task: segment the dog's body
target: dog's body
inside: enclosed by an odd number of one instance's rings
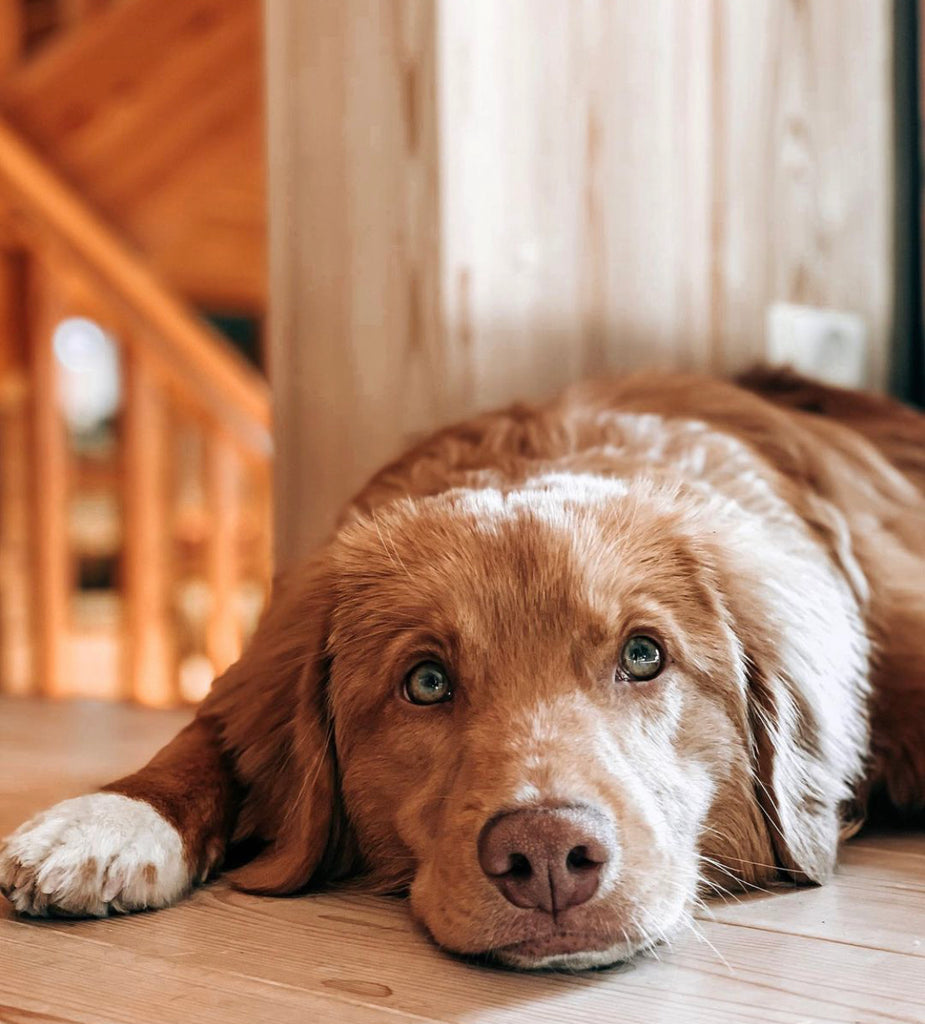
[[[97,794],[60,804],[15,832],[0,852],[0,887],[23,913],[95,914],[168,905],[220,866],[230,844],[259,839],[262,850],[231,876],[244,889],[275,894],[351,877],[378,891],[410,888],[414,913],[446,948],[524,966],[607,964],[630,955],[683,924],[700,888],[774,880],[824,881],[834,864],[839,837],[856,828],[874,791],[909,811],[925,804],[925,418],[883,399],[829,389],[785,375],[756,375],[737,386],[704,378],[652,376],[575,387],[544,407],[514,407],[441,432],[377,475],[347,509],[336,538],[281,584],[247,653],[214,687],[190,725],[144,769]]]

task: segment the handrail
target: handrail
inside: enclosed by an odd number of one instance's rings
[[[27,215],[44,226],[154,330],[144,342],[147,354],[156,354],[175,382],[190,393],[218,423],[227,427],[250,448],[263,456],[272,452],[269,390],[263,378],[223,341],[222,337],[168,290],[135,254],[65,181],[61,179],[4,118],[0,117],[0,187],[6,187]]]

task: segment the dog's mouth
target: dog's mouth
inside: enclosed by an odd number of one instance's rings
[[[556,931],[547,935],[533,936],[492,950],[489,959],[505,966],[531,970],[560,968],[577,969],[608,966],[628,960],[645,945],[624,934],[618,936],[582,931]]]

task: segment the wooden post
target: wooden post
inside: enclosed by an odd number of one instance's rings
[[[165,422],[164,396],[153,379],[146,361],[138,357],[126,346],[125,388],[122,443],[124,531],[123,570],[124,617],[123,633],[126,656],[126,695],[150,706],[166,706],[176,703],[178,698],[168,613],[171,553],[169,547],[170,532],[167,505],[167,436]]]
[[[55,270],[34,262],[31,268],[29,289],[30,335],[30,392],[32,412],[32,434],[31,453],[33,482],[32,501],[35,534],[34,605],[37,676],[40,690],[50,696],[61,696],[69,690],[65,676],[70,596],[73,583],[67,534],[68,462],[66,434],[59,403],[57,366],[53,348],[53,332],[65,309],[60,291],[55,290]]]
[[[25,261],[22,254],[0,250],[0,690],[20,695],[32,692],[35,682],[33,667],[33,641],[32,574],[30,564],[30,445],[28,387],[26,376],[25,349],[27,326]]]
[[[241,631],[235,604],[235,591],[238,580],[238,526],[241,496],[239,492],[240,468],[234,448],[224,434],[214,433],[206,441],[206,491],[207,511],[212,527],[207,543],[207,573],[211,602],[206,634],[207,655],[216,673],[223,673],[241,654]]]
[[[282,568],[328,534],[338,506],[372,469],[403,446],[409,435],[453,413],[456,377],[445,369],[438,328],[437,171],[435,73],[435,4],[430,0],[266,0],[270,210],[270,374],[273,387],[279,473],[275,473],[277,564]]]

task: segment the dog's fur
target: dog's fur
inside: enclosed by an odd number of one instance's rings
[[[698,377],[645,375],[574,387],[544,406],[514,407],[441,431],[377,475],[348,507],[334,539],[280,583],[249,650],[214,686],[192,723],[144,769],[92,796],[58,805],[10,836],[0,854],[0,886],[20,912],[93,914],[165,905],[219,868],[230,848],[256,840],[259,852],[230,874],[236,885],[259,893],[287,893],[340,880],[378,891],[410,889],[412,910],[441,945],[523,967],[603,964],[627,957],[680,927],[701,891],[788,878],[798,883],[825,881],[833,869],[839,838],[857,828],[876,792],[908,811],[925,803],[925,418],[886,399],[830,389],[789,375],[763,372],[734,384]],[[479,866],[478,836],[501,811],[590,805],[616,838],[594,898],[557,914],[511,905]],[[666,668],[651,682],[630,682],[615,671],[624,639],[641,632],[660,641]],[[402,682],[415,663],[441,661],[454,684],[453,700],[424,708],[403,699]]]

